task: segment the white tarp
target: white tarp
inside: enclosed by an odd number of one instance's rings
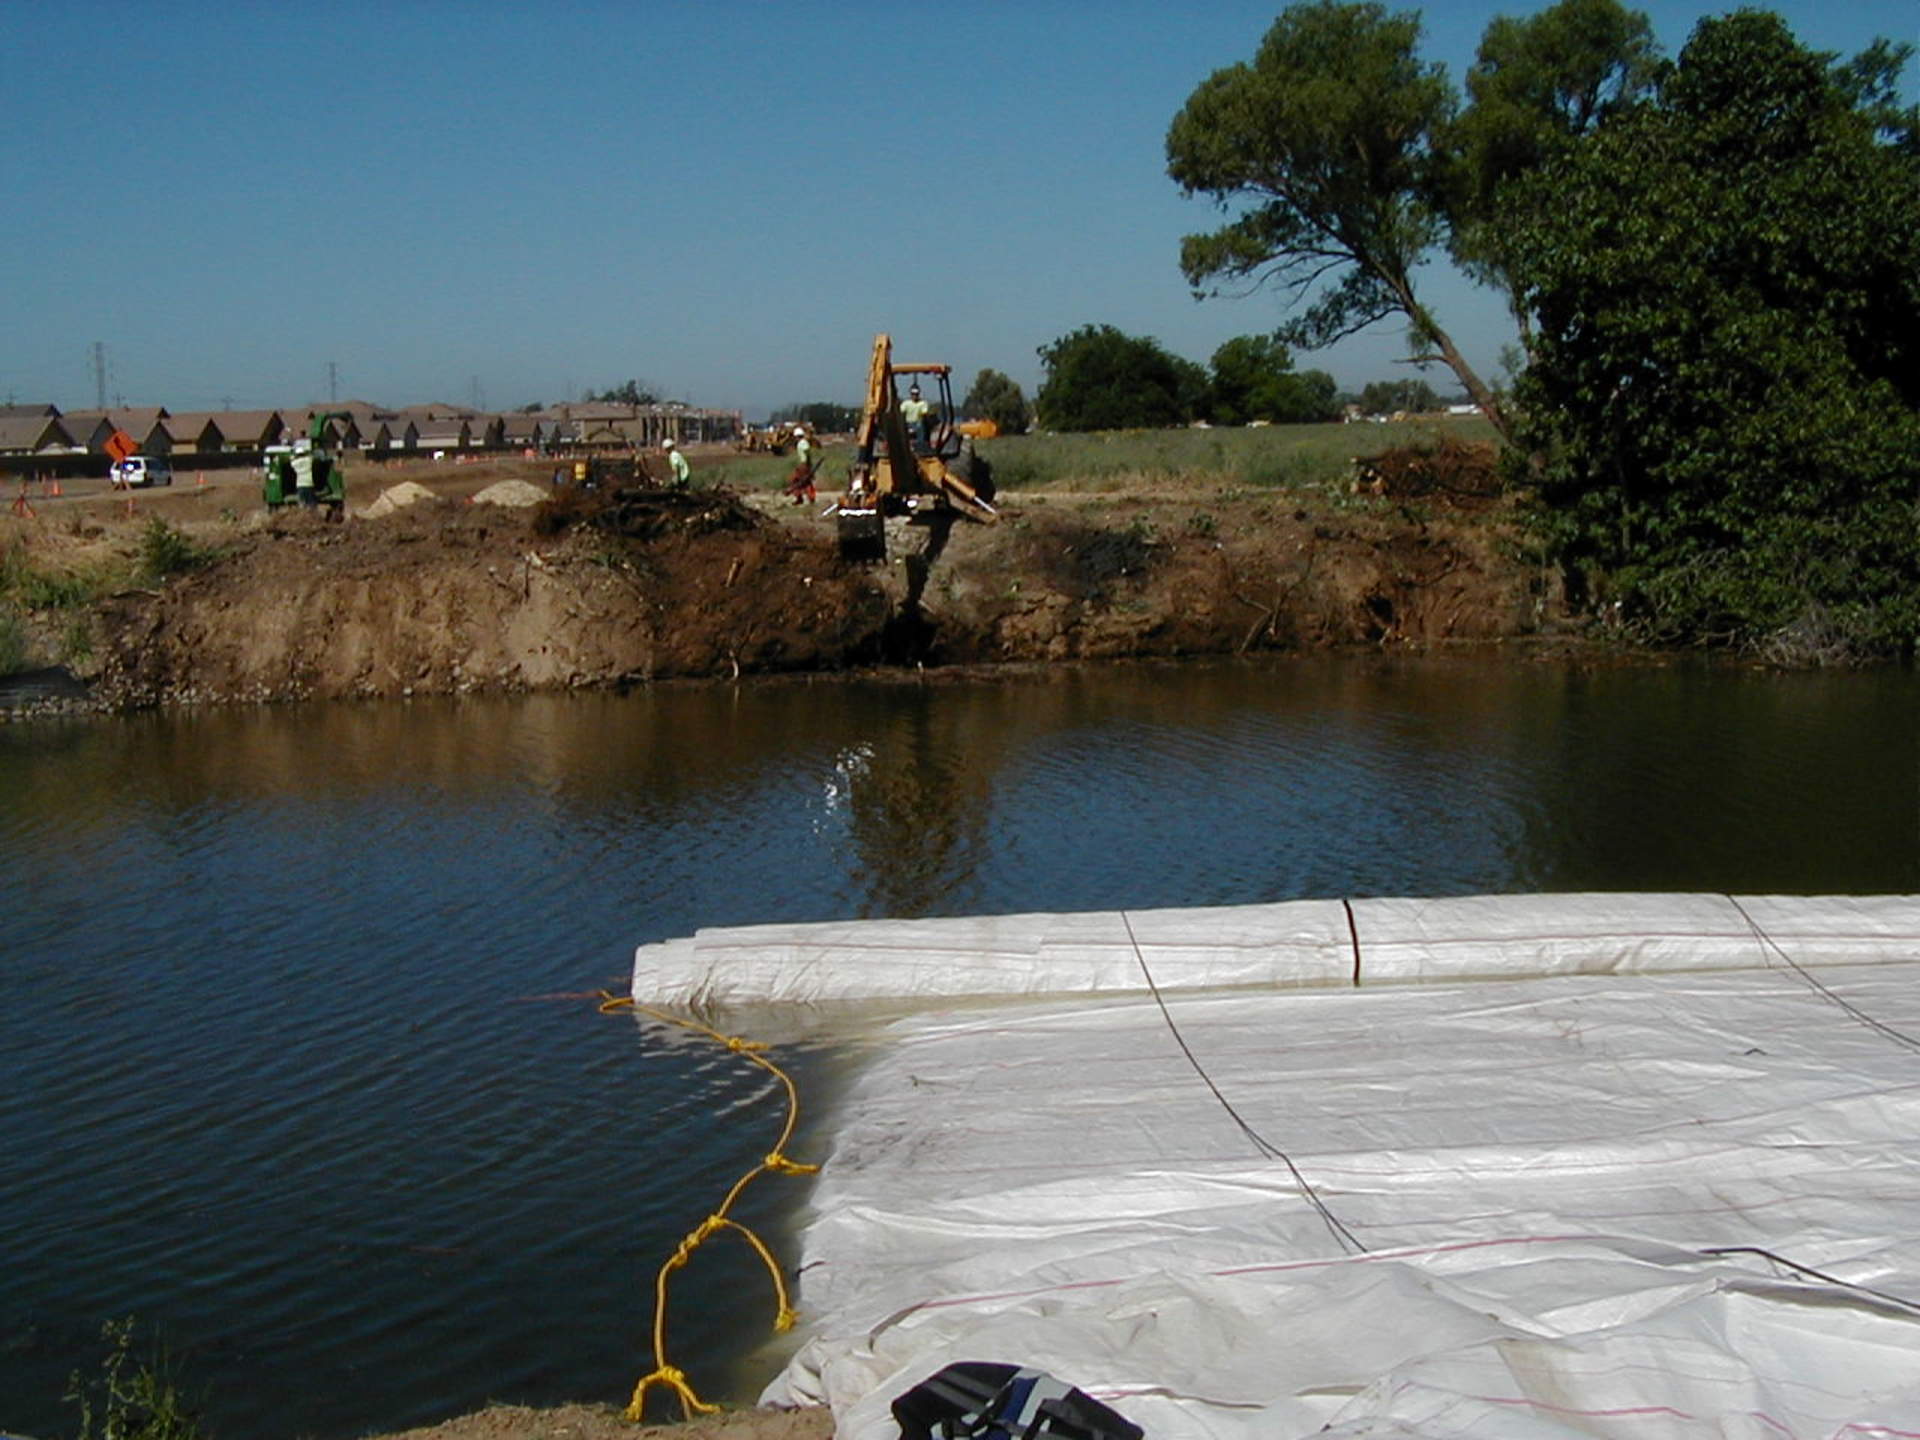
[[[1413,899],[1313,900],[1230,907],[775,925],[713,929],[637,949],[633,991],[649,1003],[691,1006],[1113,993],[1145,990],[1147,972],[1162,991],[1249,987],[1354,985],[1468,977],[1495,978],[1586,972],[1751,968],[1777,962],[1768,937],[1806,964],[1860,963],[1920,956],[1920,898],[1903,896],[1741,897],[1699,894],[1570,894]]]
[[[1298,1435],[1472,1437],[1915,1436],[1920,1423],[1920,900],[1585,896],[1352,903],[1364,979],[1403,981],[1352,989],[1354,945],[1341,901],[1223,910],[1128,916],[1165,1003],[1140,993],[953,1009],[893,1021],[841,1107],[805,1230],[799,1292],[805,1341],[766,1395],[770,1403],[832,1404],[843,1440],[890,1440],[890,1397],[957,1358],[1035,1364],[1109,1402],[1160,1440]],[[900,959],[913,990],[888,977],[914,926],[770,927],[764,955],[733,931],[719,950],[770,990],[727,989],[731,999],[1043,992],[1049,957],[1076,991],[1095,973],[1123,991],[1145,984],[1123,924],[1116,960],[1112,915],[931,922],[940,960]],[[1252,978],[1263,954],[1287,959],[1279,986]],[[1225,975],[1233,990],[1201,994],[1199,977]],[[711,970],[686,993],[719,993]]]

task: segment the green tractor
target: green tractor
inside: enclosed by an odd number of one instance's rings
[[[288,445],[273,445],[265,451],[264,498],[270,511],[289,504],[326,507],[332,520],[342,517],[345,501],[344,464],[328,447],[328,430],[331,420],[349,418],[348,412],[330,412],[313,416],[307,434]]]

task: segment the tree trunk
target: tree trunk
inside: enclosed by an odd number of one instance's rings
[[[1413,295],[1410,280],[1402,276],[1388,278],[1388,283],[1399,299],[1418,336],[1431,343],[1462,384],[1471,400],[1494,427],[1504,441],[1512,441],[1512,422],[1492,391],[1481,379],[1445,332]]]

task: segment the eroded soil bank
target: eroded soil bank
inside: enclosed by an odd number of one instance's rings
[[[43,503],[32,520],[9,516],[1,541],[45,569],[81,569],[113,550],[131,552],[159,519],[212,557],[159,580],[127,585],[77,616],[34,617],[83,637],[62,658],[108,707],[543,690],[789,672],[1220,654],[1351,645],[1426,647],[1542,636],[1560,624],[1551,578],[1518,559],[1511,523],[1497,505],[1189,485],[1140,491],[1006,493],[999,526],[955,525],[949,535],[900,526],[881,565],[842,561],[831,522],[772,493],[712,496],[648,513],[639,524],[540,526],[538,509],[472,502],[512,466],[413,474],[434,493],[409,505],[332,524],[313,512],[265,516],[246,488]]]

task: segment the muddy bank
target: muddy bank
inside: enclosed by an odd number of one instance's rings
[[[955,525],[948,535],[899,525],[883,565],[842,561],[831,522],[767,494],[702,500],[638,526],[537,525],[538,510],[481,504],[444,492],[382,514],[327,524],[318,514],[170,519],[213,557],[158,582],[124,589],[93,607],[86,660],[73,666],[110,707],[546,690],[791,672],[1222,654],[1355,645],[1420,647],[1534,636],[1555,624],[1556,597],[1546,574],[1515,559],[1510,525],[1498,510],[1189,486],[1183,493],[1008,494],[999,526]],[[43,553],[72,535],[114,544],[113,518],[101,516],[37,536]]]
[[[748,1410],[727,1412],[678,1424],[634,1426],[614,1407],[576,1404],[544,1409],[499,1405],[429,1427],[404,1432],[384,1440],[825,1440],[833,1434],[833,1416],[825,1408],[797,1411]]]

